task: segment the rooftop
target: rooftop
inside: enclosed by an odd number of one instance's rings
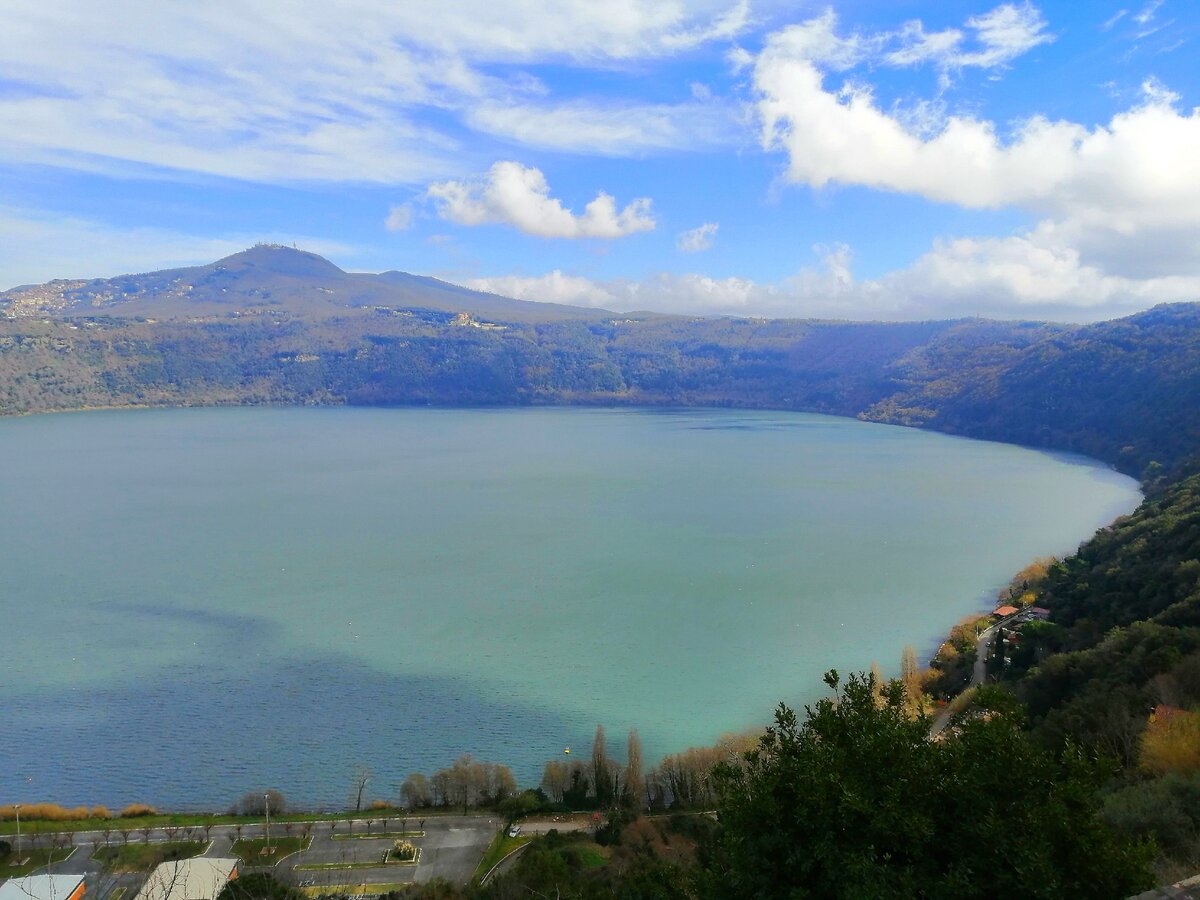
[[[238,859],[195,857],[183,860],[164,862],[154,869],[137,896],[137,900],[215,900],[231,877],[235,877]]]
[[[42,874],[10,879],[0,886],[0,900],[68,900],[77,890],[84,881],[84,876],[77,874]]]

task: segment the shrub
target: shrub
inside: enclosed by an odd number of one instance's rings
[[[90,817],[98,819],[109,819],[113,817],[110,811],[106,806],[98,805],[91,808],[90,813]]]
[[[263,816],[266,812],[266,802],[269,798],[269,809],[272,814],[279,814],[285,812],[287,808],[285,797],[280,791],[272,790],[250,792],[243,795],[232,808],[231,813],[235,815],[246,816]]]
[[[12,851],[12,845],[8,842],[4,840],[0,840],[0,860],[7,859]]]
[[[410,861],[416,858],[416,846],[409,841],[405,840],[396,840],[393,847],[391,854],[394,859],[402,861]]]
[[[132,818],[156,815],[158,811],[156,808],[146,804],[134,803],[125,807],[120,814],[120,818]]]
[[[37,820],[52,821],[63,821],[88,818],[90,814],[88,807],[80,807],[69,809],[57,804],[47,803],[36,803],[34,804],[22,804],[20,813],[22,820],[31,821]],[[0,807],[0,820],[15,820],[17,813],[14,805]]]

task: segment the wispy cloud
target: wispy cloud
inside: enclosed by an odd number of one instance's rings
[[[629,0],[616,9],[586,0],[565,0],[546,6],[533,0],[381,3],[365,0],[297,6],[247,0],[233,17],[225,4],[138,3],[116,16],[108,6],[61,0],[9,0],[0,32],[0,79],[23,87],[0,95],[0,151],[8,162],[32,162],[86,169],[120,170],[131,165],[265,182],[339,181],[416,184],[460,170],[470,146],[446,118],[506,132],[507,139],[536,141],[537,129],[502,113],[528,105],[539,91],[523,67],[541,61],[589,68],[666,57],[708,41],[728,39],[746,26],[745,2],[706,0],[685,4]],[[589,108],[569,103],[539,107],[542,123],[584,121]],[[687,120],[664,107],[658,111],[660,141],[678,147]]]
[[[385,220],[385,226],[388,231],[395,232],[405,231],[411,227],[413,219],[413,213],[411,207],[406,204],[392,205]]]
[[[685,253],[696,253],[711,249],[719,228],[719,223],[705,223],[695,228],[682,232],[678,237],[676,243],[677,249]]]
[[[466,112],[465,120],[475,130],[531,147],[617,156],[633,155],[656,150],[704,150],[735,142],[739,136],[738,110],[709,98],[703,101],[674,104],[645,104],[622,101],[577,100],[561,103],[520,101],[480,103]]]
[[[1124,18],[1128,15],[1128,9],[1120,9],[1106,21],[1102,23],[1100,27],[1102,31],[1109,31]]]
[[[1159,8],[1163,5],[1164,0],[1152,0],[1133,16],[1133,20],[1140,25],[1144,26],[1153,21]]]

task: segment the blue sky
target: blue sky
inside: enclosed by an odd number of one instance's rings
[[[260,240],[296,243],[355,271],[407,270],[528,299],[687,313],[901,319],[977,315],[1082,321],[1113,317],[1166,301],[1200,299],[1200,66],[1196,66],[1200,8],[1183,0],[1133,3],[849,2],[834,5],[720,0],[565,0],[266,2],[0,0],[0,287],[61,277],[101,276],[209,261]]]

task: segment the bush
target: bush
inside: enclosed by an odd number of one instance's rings
[[[217,900],[304,900],[305,895],[295,888],[281,883],[270,874],[264,873],[248,873],[228,882]]]
[[[231,814],[241,816],[264,816],[267,811],[267,802],[269,799],[269,811],[273,814],[280,814],[286,811],[287,807],[285,797],[280,791],[271,790],[251,792],[244,794],[231,809]]]
[[[45,803],[22,804],[20,814],[22,820],[29,821],[41,820],[48,821],[63,821],[83,819],[89,818],[90,812],[87,807],[77,807],[72,810],[57,804]],[[0,820],[15,820],[17,813],[15,805],[0,806]]]
[[[710,839],[718,829],[718,824],[716,820],[707,814],[677,814],[670,815],[669,822],[670,831],[674,833],[700,843]]]
[[[12,845],[8,842],[4,840],[0,840],[0,860],[6,859],[12,854]]]
[[[110,811],[106,806],[98,805],[91,808],[90,813],[90,818],[101,819],[109,819],[113,817]]]
[[[1101,816],[1117,830],[1133,838],[1153,838],[1162,850],[1168,853],[1185,852],[1200,836],[1200,775],[1185,776],[1173,773],[1160,778],[1127,786],[1105,797]]]
[[[157,815],[158,812],[156,808],[146,804],[135,803],[127,806],[120,813],[120,818],[133,818]]]

